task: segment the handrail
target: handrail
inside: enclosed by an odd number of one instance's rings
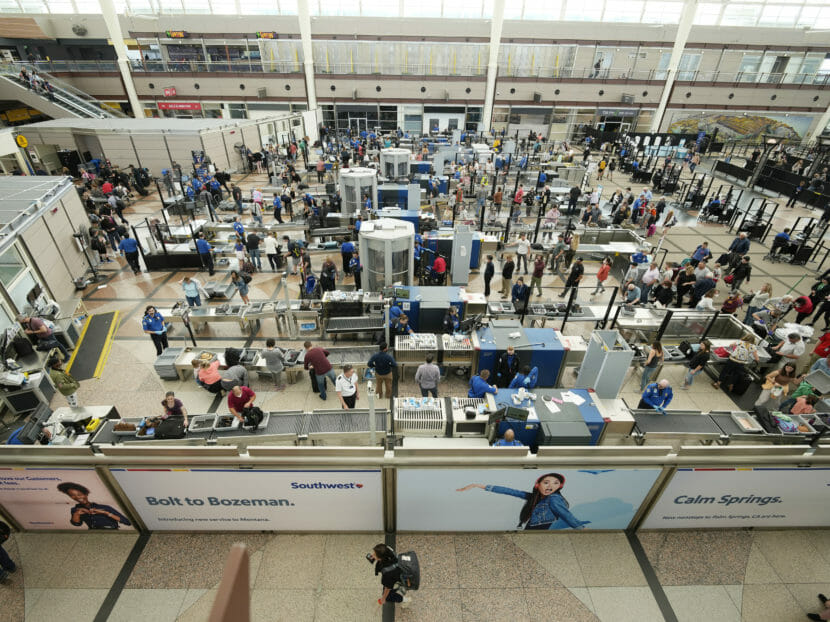
[[[270,60],[250,58],[233,60],[130,60],[131,71],[138,73],[179,72],[199,73],[204,72],[303,73],[302,63],[295,60]],[[609,81],[665,81],[669,71],[661,68],[643,69],[632,69],[628,67],[613,67],[596,70],[592,67],[572,68],[543,65],[528,67],[520,63],[509,64],[502,60],[499,64],[500,76]],[[445,63],[421,64],[384,60],[377,63],[333,63],[314,61],[315,73],[330,75],[396,75],[483,76],[487,70],[480,66],[462,66],[450,67]],[[730,72],[711,70],[677,70],[676,81],[687,83],[704,82],[762,84],[776,84],[822,88],[830,85],[830,72],[818,71],[811,73],[789,72]],[[41,75],[50,72],[118,72],[117,60],[50,60],[24,63],[19,61],[12,63],[20,67],[35,67]]]
[[[62,102],[67,109],[73,107],[85,116],[90,116],[94,118],[128,118],[125,114],[119,111],[105,107],[102,103],[86,93],[54,77],[50,74],[37,70],[38,76],[46,79],[55,90],[52,94],[55,99],[54,103]],[[23,86],[19,77],[20,69],[25,68],[31,72],[33,68],[21,63],[5,63],[0,70],[5,77]],[[42,97],[49,97],[45,94],[33,89],[32,92]]]

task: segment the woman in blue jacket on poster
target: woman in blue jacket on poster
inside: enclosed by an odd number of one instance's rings
[[[456,490],[460,492],[475,488],[480,488],[489,492],[513,496],[524,499],[525,503],[520,512],[520,520],[517,528],[523,527],[527,530],[554,530],[571,528],[581,529],[591,521],[580,521],[570,512],[567,500],[562,496],[561,491],[565,483],[565,479],[563,475],[556,473],[547,473],[537,479],[531,492],[526,492],[511,488],[501,486],[477,484],[471,484]]]

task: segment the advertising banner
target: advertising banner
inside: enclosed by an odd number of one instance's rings
[[[113,474],[149,530],[212,530],[235,531],[249,530],[310,531],[382,531],[382,491],[380,470],[282,471],[274,470],[172,469],[112,469]]]
[[[660,472],[659,468],[649,469],[616,469],[598,470],[576,469],[545,470],[515,469],[399,469],[397,480],[397,528],[406,531],[504,531],[513,530],[624,529],[628,526]]]
[[[642,527],[648,529],[694,528],[785,527],[830,526],[830,469],[814,468],[749,468],[727,469],[679,469],[654,506]]]
[[[133,530],[131,523],[93,468],[72,469],[28,468],[0,468],[0,503],[25,530],[45,529],[50,530],[92,529],[97,530]]]

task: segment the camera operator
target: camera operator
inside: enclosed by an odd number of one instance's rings
[[[399,592],[402,575],[401,569],[397,564],[398,560],[394,550],[386,545],[382,543],[376,545],[371,552],[366,557],[368,561],[375,563],[375,575],[381,574],[381,583],[384,589],[381,597],[378,601],[378,604],[391,603],[409,603],[412,599],[401,591]]]

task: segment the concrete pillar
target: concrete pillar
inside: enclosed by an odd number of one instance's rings
[[[698,2],[694,0],[685,0],[679,23],[675,40],[670,59],[665,83],[658,107],[654,114],[650,131],[653,133],[658,132],[673,88],[678,68],[693,22]]]
[[[484,131],[488,133],[491,128],[498,66],[498,58],[503,22],[505,0],[494,0],[493,5],[493,15],[491,23],[491,27],[487,68],[487,76],[484,106],[482,113],[482,126]]]
[[[302,44],[303,56],[303,64],[305,77],[307,98],[308,110],[313,110],[317,109],[316,91],[313,56],[309,4],[308,0],[298,0],[298,14],[299,26]]]
[[[102,12],[110,39],[117,55],[117,62],[128,98],[135,118],[142,118],[144,114],[142,105],[138,97],[132,77],[130,64],[127,52],[127,48],[115,8],[113,0],[101,0]]]
[[[830,124],[830,105],[828,107],[819,120],[814,129],[809,135],[806,139],[805,144],[816,140],[824,131]]]

